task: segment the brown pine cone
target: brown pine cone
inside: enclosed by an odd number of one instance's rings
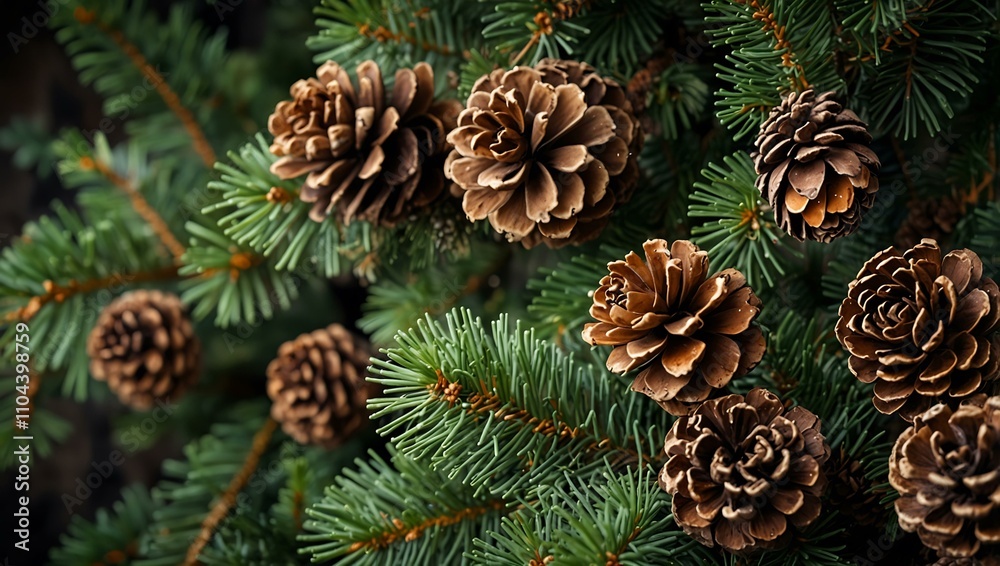
[[[925,546],[937,550],[940,556],[959,557],[972,557],[981,551],[993,553],[1000,549],[1000,486],[1000,396],[988,397],[982,394],[966,400],[954,410],[945,404],[935,405],[915,418],[912,426],[897,439],[890,457],[889,481],[901,496],[894,502],[900,525],[905,531],[917,533]]]
[[[200,372],[201,344],[194,332],[193,325],[181,300],[175,295],[155,290],[137,290],[122,295],[104,308],[88,338],[87,351],[90,361],[90,370],[95,379],[107,382],[109,387],[123,403],[139,410],[148,410],[156,402],[174,402],[198,379]]]
[[[366,406],[368,399],[375,394],[375,387],[364,380],[370,356],[366,341],[338,324],[333,324],[328,327],[304,334],[280,346],[277,357],[267,367],[267,392],[273,402],[271,410],[272,417],[281,424],[284,432],[301,444],[312,444],[327,448],[339,446],[367,424],[369,416]]]
[[[334,62],[324,63],[317,71],[317,79],[298,80],[291,88],[292,100],[279,102],[267,125],[275,138],[269,150],[279,158],[270,170],[284,180],[308,174],[300,194],[300,200],[314,204],[309,216],[318,223],[334,212],[345,225],[356,219],[390,227],[405,219],[411,211],[422,209],[448,193],[442,169],[448,148],[445,138],[454,125],[460,106],[457,100],[434,104],[434,80],[432,68],[425,63],[397,71],[392,92],[386,93],[380,68],[371,60],[357,66],[357,88],[353,85],[346,70]]]
[[[594,239],[606,225],[613,209],[630,198],[639,176],[637,158],[642,140],[641,130],[621,87],[610,79],[602,78],[591,66],[582,63],[544,59],[535,68],[517,67],[509,71],[499,69],[479,79],[448,140],[455,148],[446,160],[445,173],[464,191],[463,208],[471,221],[488,218],[494,229],[528,248],[543,242],[552,248]]]
[[[767,390],[755,388],[745,396],[735,394],[703,402],[692,414],[678,418],[666,437],[665,450],[668,460],[659,477],[659,486],[671,495],[674,518],[684,531],[706,546],[718,545],[732,553],[778,548],[788,543],[795,530],[808,526],[820,515],[822,494],[826,484],[823,465],[830,455],[830,449],[821,433],[821,422],[814,414],[799,405],[787,411],[778,397]]]
[[[826,242],[852,233],[860,224],[862,214],[872,207],[879,187],[877,175],[880,164],[878,157],[868,146],[872,139],[865,124],[852,112],[834,100],[835,92],[826,92],[818,96],[810,89],[799,93],[792,93],[773,109],[761,127],[753,156],[758,176],[756,186],[773,208],[778,225],[796,239]]]
[[[927,239],[901,255],[893,247],[882,251],[866,263],[849,287],[848,294],[840,308],[836,334],[840,342],[850,352],[849,369],[864,383],[875,383],[873,400],[877,409],[885,414],[898,413],[908,422],[936,402],[955,402],[975,393],[1000,374],[1000,336],[996,332],[1000,326],[1000,290],[993,280],[982,276],[983,266],[979,257],[969,249],[952,251],[943,257],[936,241]]]
[[[962,216],[962,205],[960,201],[950,196],[939,198],[930,199],[922,198],[914,198],[908,204],[908,215],[896,233],[895,242],[900,248],[909,248],[918,244],[924,238],[928,238],[941,242],[948,236],[952,234]]]
[[[864,467],[860,461],[850,457],[842,447],[839,452],[827,467],[829,483],[829,502],[832,508],[851,519],[855,525],[864,526],[877,525],[881,527],[886,519],[883,506],[879,502],[884,494],[870,491],[873,483],[865,475]]]
[[[589,312],[599,322],[585,324],[582,338],[593,345],[615,345],[607,360],[608,370],[622,374],[640,367],[645,367],[634,379],[632,389],[646,394],[675,416],[686,414],[690,404],[703,401],[728,384],[732,378],[744,375],[761,360],[766,346],[761,330],[753,322],[760,310],[760,302],[739,271],[730,269],[709,276],[708,255],[689,241],[678,240],[671,245],[659,238],[644,243],[645,261],[631,251],[624,260],[608,263],[610,274],[603,277]]]

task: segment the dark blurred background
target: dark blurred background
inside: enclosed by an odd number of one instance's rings
[[[7,127],[13,118],[35,121],[51,134],[70,127],[95,130],[102,116],[102,102],[92,89],[81,85],[74,70],[50,29],[40,29],[28,40],[24,23],[43,9],[39,1],[4,0],[0,20],[4,40],[0,50],[0,127]],[[70,518],[62,498],[64,494],[73,495],[78,486],[76,481],[93,471],[92,462],[105,461],[113,450],[110,417],[123,409],[113,403],[82,403],[52,399],[47,406],[73,425],[72,435],[46,459],[32,459],[30,480],[31,558],[26,560],[24,553],[13,551],[12,515],[18,492],[14,491],[15,472],[3,472],[0,487],[3,515],[0,555],[0,565],[13,566],[44,564],[49,549],[55,544]],[[42,172],[17,168],[14,157],[17,146],[0,151],[0,247],[6,247],[25,223],[44,213],[53,200],[68,201],[69,197],[49,163]],[[161,460],[180,454],[179,445],[168,441],[128,457],[74,512],[91,519],[98,508],[110,506],[118,497],[123,486],[136,482],[150,484],[156,480]],[[225,14],[230,48],[252,49],[260,43],[266,21],[264,8],[271,3],[260,0],[242,0]],[[198,16],[210,30],[222,25],[217,10],[206,2],[200,6]],[[146,5],[163,15],[171,3],[167,0],[150,0]],[[12,46],[11,33],[27,38],[27,42]],[[109,134],[112,145],[121,140],[121,128]],[[50,3],[61,9],[71,9],[56,0]]]

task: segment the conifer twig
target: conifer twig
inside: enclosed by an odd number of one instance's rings
[[[390,521],[393,527],[368,540],[355,542],[349,547],[348,552],[369,551],[384,548],[400,540],[411,542],[421,537],[428,528],[437,527],[447,527],[468,520],[475,519],[491,511],[500,510],[506,507],[506,502],[501,499],[495,499],[481,506],[465,508],[454,512],[431,517],[411,527],[407,527],[400,518],[392,518]]]
[[[801,64],[796,61],[794,52],[791,44],[786,37],[786,26],[778,24],[770,7],[760,0],[732,0],[736,3],[754,8],[753,18],[763,23],[762,31],[771,33],[775,40],[775,50],[785,50],[782,54],[782,65],[794,70],[794,76],[790,77],[792,88],[798,91],[806,90],[811,86],[806,78],[804,69]]]
[[[113,170],[104,163],[85,155],[79,162],[82,169],[89,170],[95,170],[127,195],[135,211],[146,221],[163,244],[173,256],[178,261],[185,252],[185,248],[176,238],[163,219],[136,188],[126,179]]]
[[[490,392],[482,393],[470,394],[465,402],[469,405],[465,412],[475,418],[493,413],[494,419],[502,421],[518,420],[531,427],[533,432],[563,440],[576,438],[584,433],[578,428],[571,427],[564,422],[557,422],[552,419],[543,419],[532,415],[526,410],[515,407],[504,407],[504,402],[500,397]],[[453,406],[461,400],[462,384],[447,379],[440,370],[436,368],[437,382],[427,387],[434,397]],[[587,446],[585,450],[593,452],[611,452],[620,454],[643,465],[651,463],[647,456],[629,448],[613,444],[609,439],[605,438]],[[558,415],[558,406],[553,406]]]
[[[269,417],[261,428],[254,436],[251,449],[243,465],[237,474],[231,480],[226,490],[213,507],[202,523],[201,530],[189,548],[183,566],[193,566],[198,563],[198,557],[213,535],[215,530],[228,513],[236,501],[238,495],[246,485],[257,466],[277,426],[277,422]]]
[[[195,149],[207,167],[212,168],[216,161],[215,153],[193,115],[181,102],[179,98],[166,81],[145,58],[135,45],[130,42],[121,31],[114,29],[98,19],[96,13],[81,7],[77,7],[74,13],[74,18],[83,25],[93,24],[115,42],[136,67],[152,84],[170,110],[178,117],[191,138]]]
[[[61,285],[49,280],[43,282],[45,293],[32,297],[25,306],[5,314],[4,322],[28,322],[46,303],[53,302],[61,303],[74,295],[90,293],[105,288],[122,281],[133,283],[172,279],[178,277],[178,266],[169,266],[149,271],[129,274],[114,274],[106,277],[87,280],[82,282],[71,280],[65,285]]]

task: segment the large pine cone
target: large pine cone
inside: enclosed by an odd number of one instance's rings
[[[684,531],[707,546],[719,545],[732,553],[780,547],[787,543],[795,529],[805,528],[821,514],[821,496],[827,481],[822,468],[831,453],[821,432],[821,421],[801,405],[786,411],[778,396],[757,387],[744,396],[736,394],[706,401],[691,414],[678,419],[666,437],[665,450],[668,460],[659,477],[660,486],[671,495],[674,518]]]
[[[271,167],[272,172],[286,180],[309,173],[299,195],[302,201],[314,203],[309,217],[319,222],[335,211],[343,224],[358,219],[389,227],[406,218],[412,211],[425,207],[447,193],[442,167],[448,148],[445,140],[461,107],[456,100],[434,105],[434,80],[432,68],[425,63],[397,71],[393,88],[387,97],[380,68],[371,60],[357,66],[358,87],[353,86],[346,70],[334,62],[324,63],[317,71],[317,79],[298,80],[290,89],[293,100],[279,102],[268,123],[268,128],[275,137],[270,149],[279,158]]]
[[[927,239],[901,255],[893,247],[882,251],[866,263],[850,286],[841,308],[835,334],[851,355],[849,362],[851,371],[864,383],[874,383],[874,405],[886,415],[897,412],[908,421],[938,401],[953,402],[974,394],[988,381],[996,379],[1000,373],[1000,335],[995,334],[1000,326],[1000,290],[993,280],[982,276],[983,266],[979,256],[967,249],[953,251],[943,257],[936,241]]]
[[[880,164],[877,156],[868,146],[872,139],[865,124],[852,112],[834,100],[835,92],[826,92],[818,96],[810,89],[800,93],[792,93],[773,109],[761,128],[753,155],[758,176],[756,186],[772,207],[779,226],[796,239],[826,242],[851,233],[859,226],[863,213],[872,207],[879,187],[877,175]]]
[[[105,381],[122,402],[136,409],[147,410],[156,402],[176,401],[186,389],[197,381],[200,371],[201,346],[183,303],[177,296],[154,290],[136,290],[123,295],[104,308],[88,338],[87,351],[90,361],[90,370],[95,379]]]
[[[368,399],[374,394],[375,388],[364,380],[370,357],[368,345],[364,340],[337,323],[328,327],[305,334],[281,345],[277,356],[267,367],[267,392],[273,402],[271,412],[273,418],[282,424],[283,430],[297,442],[331,448],[338,446],[367,424],[369,416],[366,406]]]
[[[1000,398],[977,395],[953,409],[943,404],[936,405],[914,419],[913,425],[897,439],[890,458],[889,481],[901,496],[895,503],[900,525],[904,530],[917,533],[923,544],[938,551],[941,556],[972,557],[981,551],[998,551],[1000,542]]]
[[[509,71],[497,70],[478,80],[458,121],[458,126],[447,138],[455,147],[445,166],[446,174],[464,191],[463,208],[471,221],[488,218],[494,229],[529,248],[541,242],[553,247],[579,243],[596,237],[607,223],[614,208],[628,199],[638,179],[637,156],[643,137],[622,88],[612,80],[600,77],[592,67],[582,63],[545,59],[533,68],[517,67]]]
[[[766,348],[761,330],[753,322],[760,310],[760,302],[739,271],[730,269],[709,276],[708,255],[689,241],[679,240],[670,245],[661,238],[644,243],[645,261],[631,251],[624,260],[608,263],[610,274],[602,278],[589,313],[600,322],[584,325],[583,339],[594,345],[614,345],[606,364],[615,373],[625,373],[639,367],[646,367],[634,379],[632,389],[647,394],[673,415],[686,414],[691,403],[701,402],[728,385],[732,378],[744,375],[760,361]]]

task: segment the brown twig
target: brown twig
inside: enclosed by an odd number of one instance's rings
[[[771,33],[775,40],[775,50],[782,51],[782,65],[793,70],[794,74],[789,79],[794,90],[799,91],[808,89],[810,85],[806,78],[804,68],[797,61],[791,44],[787,38],[785,26],[778,23],[771,8],[762,0],[732,0],[739,4],[748,6],[754,9],[753,19],[763,23],[762,31]]]
[[[170,110],[179,118],[183,126],[191,138],[195,149],[207,167],[212,168],[216,161],[215,153],[193,115],[181,102],[178,96],[172,89],[160,73],[152,66],[135,46],[118,30],[114,29],[98,19],[96,13],[81,7],[77,7],[74,13],[75,19],[85,25],[93,24],[115,42],[137,68],[154,87]]]
[[[526,410],[509,406],[496,394],[474,392],[464,400],[467,404],[466,413],[476,418],[492,414],[495,420],[508,421],[517,420],[532,428],[532,432],[565,440],[574,439],[586,433],[578,428],[570,426],[564,422],[557,422],[552,419],[544,419],[536,417]],[[428,387],[433,397],[453,406],[461,400],[462,385],[447,379],[441,370],[435,369],[437,381]],[[610,452],[619,454],[627,461],[634,461],[644,465],[651,463],[647,456],[627,447],[615,445],[607,437],[584,447],[588,452]],[[553,408],[558,415],[558,408],[553,401]]]
[[[210,540],[215,530],[228,513],[236,501],[238,495],[246,485],[257,466],[277,426],[277,422],[273,418],[268,418],[262,427],[254,436],[251,449],[243,465],[239,471],[232,479],[226,490],[216,503],[202,523],[200,532],[189,548],[183,566],[193,566],[198,563],[198,558],[201,552]]]
[[[415,37],[404,32],[394,32],[385,27],[380,25],[374,29],[368,24],[358,24],[359,33],[364,36],[375,40],[381,43],[392,41],[398,43],[408,43],[424,50],[446,55],[455,55],[456,53],[449,45],[439,45],[424,41],[420,41]]]
[[[107,164],[84,155],[79,161],[81,168],[88,170],[95,170],[128,196],[134,210],[146,221],[163,244],[177,261],[185,253],[186,249],[174,235],[164,220],[148,202],[140,192],[126,179],[113,170]]]
[[[62,303],[67,299],[78,294],[84,294],[107,288],[117,283],[125,282],[134,283],[172,279],[178,276],[178,266],[169,266],[149,271],[129,274],[114,274],[106,277],[88,280],[81,282],[70,280],[66,285],[60,285],[50,280],[46,280],[43,284],[45,290],[43,294],[32,297],[25,306],[5,314],[4,322],[27,322],[46,304],[50,302]]]
[[[410,542],[421,537],[428,528],[437,527],[447,527],[468,520],[477,518],[491,511],[500,510],[506,507],[506,502],[501,499],[495,499],[481,506],[465,508],[458,511],[429,518],[413,526],[407,526],[400,518],[391,518],[392,527],[370,539],[353,543],[349,548],[347,552],[368,551],[384,548],[400,540]]]

